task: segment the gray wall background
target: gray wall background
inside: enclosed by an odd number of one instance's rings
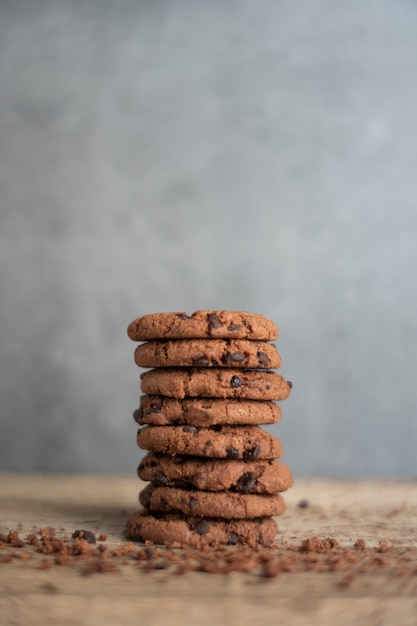
[[[139,457],[131,415],[139,400],[139,370],[133,362],[134,345],[125,334],[130,320],[151,311],[231,308],[263,313],[276,320],[281,332],[277,345],[283,357],[282,373],[295,384],[281,423],[270,429],[283,440],[286,461],[297,475],[352,476],[417,476],[416,362],[417,168],[417,3],[409,0],[348,1],[314,0],[213,0],[117,0],[0,0],[0,469],[14,471],[83,472],[135,472]]]

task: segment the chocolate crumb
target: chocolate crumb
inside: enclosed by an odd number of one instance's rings
[[[96,537],[94,533],[90,531],[86,530],[78,529],[80,530],[76,530],[72,533],[72,537],[75,539],[83,539],[87,541],[87,542],[91,544],[95,544],[96,542]]]
[[[299,500],[298,504],[297,502],[297,507],[301,509],[304,509],[308,507],[309,506],[309,502],[307,499],[303,498],[304,499]]]

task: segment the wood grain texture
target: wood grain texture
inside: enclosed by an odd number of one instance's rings
[[[272,579],[262,580],[254,573],[209,574],[189,571],[181,577],[162,571],[142,572],[130,561],[118,564],[117,571],[87,576],[82,575],[82,562],[42,570],[41,563],[45,555],[32,554],[29,560],[24,559],[29,547],[0,550],[0,624],[6,626],[25,624],[105,625],[109,624],[192,625],[233,624],[272,624],[299,625],[324,624],[413,625],[417,623],[417,481],[338,481],[297,479],[292,489],[285,494],[287,509],[285,515],[277,519],[280,531],[276,541],[297,547],[303,539],[315,536],[322,538],[333,537],[343,546],[352,546],[357,539],[364,539],[370,547],[384,541],[404,552],[415,567],[415,575],[402,577],[378,568],[355,577],[349,585],[340,585],[344,573],[299,572],[283,573]],[[42,476],[1,474],[0,479],[0,534],[17,528],[21,537],[47,526],[55,527],[58,535],[69,536],[77,527],[108,535],[106,547],[117,547],[126,541],[123,532],[126,519],[137,508],[137,494],[143,484],[134,477],[94,476]],[[10,562],[1,561],[5,554],[15,553]],[[305,508],[298,506],[304,500]]]

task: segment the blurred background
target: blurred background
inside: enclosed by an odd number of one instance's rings
[[[416,476],[417,407],[417,250],[417,4],[408,0],[336,3],[329,0],[210,0],[0,0],[0,469],[8,471],[59,472],[110,472],[134,474],[140,457],[132,414],[139,401],[139,368],[132,362],[135,345],[126,336],[127,324],[141,314],[158,311],[227,308],[266,314],[280,326],[278,347],[283,359],[282,374],[294,383],[292,395],[283,405],[283,421],[269,429],[284,442],[285,460],[296,476]]]

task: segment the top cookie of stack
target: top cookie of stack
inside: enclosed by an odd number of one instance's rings
[[[134,341],[145,341],[161,339],[202,339],[206,338],[227,339],[245,339],[269,341],[277,339],[279,335],[277,326],[270,320],[262,315],[224,310],[214,311],[207,311],[199,310],[190,315],[183,312],[176,312],[149,314],[138,318],[129,324],[127,332],[130,339]]]
[[[140,493],[140,502],[146,511],[135,514],[128,523],[128,532],[133,537],[153,540],[159,543],[177,542],[199,546],[224,543],[271,544],[277,528],[271,517],[283,513],[285,506],[280,493],[292,485],[291,471],[275,459],[283,453],[279,440],[262,430],[259,425],[277,422],[281,416],[281,409],[274,401],[288,398],[292,384],[271,370],[281,367],[281,358],[272,341],[278,338],[278,330],[275,324],[263,315],[223,310],[213,311],[197,311],[191,315],[180,312],[148,314],[135,320],[128,326],[128,335],[133,341],[144,342],[136,348],[134,358],[138,366],[152,369],[141,375],[142,398],[134,416],[138,424],[145,427],[138,432],[138,445],[149,452],[138,468],[139,477],[151,483]]]

